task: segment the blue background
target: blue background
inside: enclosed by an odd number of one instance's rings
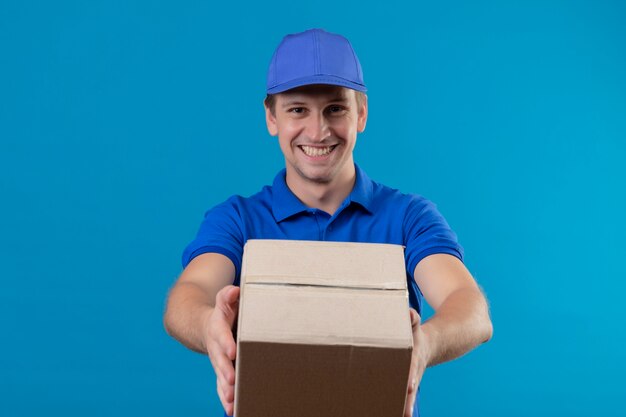
[[[235,3],[131,1],[0,2],[0,416],[197,416],[220,415],[209,359],[187,350],[165,334],[160,321],[167,291],[181,271],[180,253],[196,232],[205,210],[234,193],[250,195],[269,182],[284,164],[276,140],[266,133],[262,108],[266,67],[281,36],[316,26],[348,36],[359,55],[369,89],[370,115],[366,132],[359,137],[355,159],[374,180],[433,199],[458,235],[466,251],[466,263],[490,299],[495,330],[493,341],[460,359],[428,370],[422,384],[423,416],[612,416],[623,415],[626,330],[624,323],[626,200],[626,5],[618,1],[342,2]]]

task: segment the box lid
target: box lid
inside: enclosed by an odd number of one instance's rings
[[[392,290],[406,290],[406,277],[403,247],[399,245],[367,243],[314,241],[276,240],[248,240],[244,248],[244,256],[242,268],[242,284],[253,283],[304,285]]]

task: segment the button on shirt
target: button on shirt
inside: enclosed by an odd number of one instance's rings
[[[281,170],[276,176],[272,186],[266,186],[258,193],[249,197],[234,196],[207,211],[196,237],[184,250],[182,262],[184,268],[195,256],[210,252],[219,253],[228,257],[234,264],[236,271],[235,285],[239,285],[243,248],[248,239],[278,239],[386,243],[405,246],[406,271],[410,305],[420,313],[422,296],[414,280],[413,273],[418,262],[426,256],[437,253],[445,253],[463,259],[463,250],[457,241],[457,237],[433,203],[419,195],[407,194],[370,180],[356,164],[356,180],[352,191],[332,216],[322,210],[307,207],[293,194],[286,184],[286,169]]]

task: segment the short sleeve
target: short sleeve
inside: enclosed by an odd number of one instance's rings
[[[239,277],[243,251],[243,236],[241,224],[242,224],[236,197],[231,197],[226,201],[212,208],[205,213],[204,219],[194,240],[184,249],[182,257],[182,265],[184,269],[191,261],[195,257],[204,253],[219,253],[229,258],[233,263],[236,269],[236,277]]]
[[[407,272],[412,276],[417,265],[423,258],[432,254],[441,253],[449,254],[455,256],[463,262],[463,249],[458,242],[456,234],[451,229],[446,221],[437,209],[435,204],[428,200],[420,196],[411,196],[411,200],[406,211],[403,225],[405,244],[405,255],[407,268]]]

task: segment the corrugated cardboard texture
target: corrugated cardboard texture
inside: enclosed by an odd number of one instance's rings
[[[405,350],[343,346],[299,345],[243,342],[238,353],[246,359],[238,373],[238,389],[235,394],[237,403],[235,417],[403,417],[411,350]]]
[[[302,241],[251,240],[245,245],[241,283],[242,288],[238,327],[238,349],[236,371],[235,416],[240,417],[373,416],[402,417],[412,348],[412,337],[409,314],[403,248],[397,245]]]

